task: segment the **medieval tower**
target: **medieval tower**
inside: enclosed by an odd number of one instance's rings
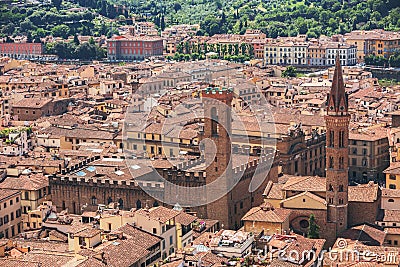
[[[232,177],[231,146],[231,142],[230,137],[232,124],[231,107],[231,103],[233,98],[233,94],[232,90],[223,88],[212,88],[211,87],[202,91],[202,100],[204,107],[204,130],[202,140],[205,159],[207,166],[206,170],[207,198],[209,203],[206,209],[208,218],[218,218],[222,224],[226,227],[232,226],[229,209],[233,208],[229,204],[230,184]],[[213,201],[217,196],[221,198]]]
[[[350,117],[348,113],[348,96],[345,90],[339,56],[337,56],[335,70],[331,90],[328,96],[327,103],[327,115],[325,116],[327,136],[326,149],[326,185],[327,219],[327,223],[333,227],[332,231],[336,236],[341,232],[347,228],[348,204],[348,163],[349,159],[348,155],[349,125]]]

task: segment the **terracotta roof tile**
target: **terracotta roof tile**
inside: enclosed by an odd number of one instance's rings
[[[162,238],[138,228],[129,224],[125,224],[112,232],[121,232],[126,235],[130,237],[132,243],[137,244],[135,245],[141,246],[147,249],[153,246],[158,243],[162,240]]]
[[[400,222],[400,210],[384,210],[384,216],[382,220],[384,222]]]
[[[274,183],[271,181],[269,181],[266,188],[264,192],[264,195],[266,199],[277,199],[281,200],[284,199],[283,192],[283,188],[284,184],[278,183]]]
[[[23,259],[32,262],[39,262],[41,267],[47,267],[62,266],[75,259],[74,258],[73,253],[72,255],[60,254],[51,253],[43,251],[37,251],[39,252],[30,251],[32,252],[23,255]]]
[[[44,176],[43,173],[39,173],[35,174],[25,175],[21,175],[18,177],[7,177],[4,181],[0,183],[0,188],[5,189],[27,190],[37,190],[49,186],[49,182],[48,177]]]
[[[389,197],[400,198],[400,190],[398,189],[392,189],[382,188],[382,197]]]
[[[373,202],[377,201],[378,197],[379,185],[372,182],[369,182],[371,183],[354,186],[349,186],[348,189],[348,201],[351,202]]]
[[[186,213],[184,212],[180,212],[175,218],[175,222],[186,226],[193,222],[197,220],[197,217]]]
[[[136,211],[136,213],[159,221],[163,223],[164,223],[171,219],[175,217],[179,214],[179,212],[165,207],[159,206],[160,207],[155,207],[148,209],[141,209]]]
[[[283,190],[300,191],[322,192],[326,191],[326,180],[327,179],[316,176],[299,176],[285,175],[283,176],[288,176],[288,180],[283,187]]]
[[[21,192],[17,190],[7,189],[1,189],[0,192],[0,201],[1,201],[8,198],[13,196],[15,195],[19,195],[20,193]]]
[[[282,208],[272,209],[266,209],[262,207],[254,207],[243,216],[242,221],[246,221],[269,222],[282,223],[288,218],[291,212],[291,210]]]
[[[0,259],[0,266],[15,267],[39,267],[41,266],[40,262],[29,261],[27,260],[13,259],[10,258],[6,259]]]
[[[379,246],[383,244],[385,239],[386,233],[382,230],[379,229],[379,227],[374,227],[367,224],[362,224],[364,225],[355,226],[349,229],[344,231],[340,236],[343,238],[358,241],[367,245],[374,246]]]

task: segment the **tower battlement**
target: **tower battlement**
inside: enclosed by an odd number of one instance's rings
[[[221,101],[232,101],[233,97],[233,90],[232,88],[220,87],[208,87],[204,89],[203,89],[201,93],[201,96],[204,98],[208,98],[215,99]]]

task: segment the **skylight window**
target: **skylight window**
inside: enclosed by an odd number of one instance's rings
[[[137,165],[132,165],[131,168],[135,170],[142,168],[141,167]]]

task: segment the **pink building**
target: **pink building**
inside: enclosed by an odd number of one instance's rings
[[[108,60],[143,60],[146,58],[153,56],[163,56],[163,41],[160,37],[152,36],[129,36],[118,36],[107,40],[107,44]]]
[[[43,44],[41,43],[0,43],[0,55],[2,56],[6,56],[14,58],[17,57],[28,58],[32,58],[37,57],[43,55]]]

